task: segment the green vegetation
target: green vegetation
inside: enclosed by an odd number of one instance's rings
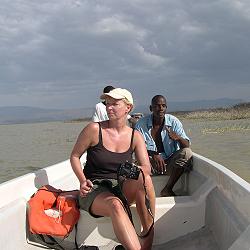
[[[248,103],[241,103],[228,108],[220,108],[203,110],[187,111],[172,112],[172,114],[176,116],[180,119],[186,119],[191,120],[195,119],[206,120],[232,120],[245,119],[249,119],[250,117],[250,102],[246,102]]]
[[[250,131],[250,126],[245,124],[246,125],[236,124],[235,125],[218,127],[210,128],[206,128],[206,127],[201,130],[201,133],[204,134],[223,134],[229,132],[245,132]]]
[[[242,103],[226,108],[204,109],[205,110],[184,111],[170,112],[174,115],[180,119],[183,120],[183,119],[192,120],[196,119],[197,120],[233,120],[246,119],[250,119],[250,102],[246,102],[248,103]],[[88,118],[81,118],[64,121],[67,123],[91,122],[91,117],[86,117]]]

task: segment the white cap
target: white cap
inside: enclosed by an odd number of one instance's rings
[[[133,99],[132,95],[128,90],[120,88],[116,88],[112,90],[108,93],[105,93],[100,96],[101,99],[106,99],[107,96],[108,98],[108,96],[113,98],[116,99],[120,100],[121,99],[125,99],[127,103],[133,105]]]

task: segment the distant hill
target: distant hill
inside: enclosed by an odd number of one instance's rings
[[[88,117],[92,116],[93,108],[71,109],[66,110],[60,109],[47,109],[32,107],[16,106],[12,106],[14,107],[0,107],[0,124],[26,123],[36,122],[57,121],[61,121],[74,119]]]
[[[0,107],[0,124],[26,123],[37,122],[56,121],[60,121],[91,117],[94,111],[94,107],[90,108],[68,109],[47,109],[34,107],[16,106],[11,107]],[[218,99],[214,100],[207,100],[184,102],[168,102],[168,112],[181,111],[189,111],[201,109],[213,108],[226,107],[230,107],[239,103],[243,103],[243,100],[237,99]],[[134,108],[133,112],[140,112],[145,114],[149,113],[149,105],[138,105]]]
[[[187,111],[212,108],[218,108],[231,107],[238,103],[245,102],[241,99],[237,99],[221,98],[222,99],[208,100],[191,101],[187,102],[175,102],[169,103],[169,110],[172,111]]]
[[[205,109],[212,108],[216,108],[231,107],[239,103],[245,102],[241,99],[237,99],[221,98],[222,99],[208,100],[189,101],[181,102],[168,102],[168,110],[169,112],[182,111],[189,111]],[[145,114],[150,113],[149,109],[150,101],[152,100],[149,100],[149,104],[146,106],[139,105],[134,108],[134,112],[138,112],[145,113]]]

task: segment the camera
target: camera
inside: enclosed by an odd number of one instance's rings
[[[118,169],[118,176],[120,176],[124,177],[128,179],[133,179],[137,180],[139,177],[140,172],[140,168],[136,165],[133,163],[127,162],[126,160],[126,162],[121,164]]]

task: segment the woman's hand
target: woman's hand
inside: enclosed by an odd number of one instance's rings
[[[85,197],[91,190],[93,186],[93,183],[88,179],[86,180],[81,183],[80,184],[80,196]]]

